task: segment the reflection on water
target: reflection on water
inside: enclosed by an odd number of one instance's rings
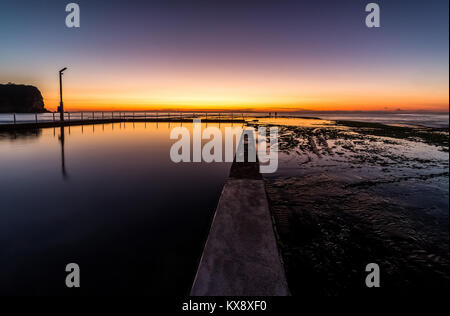
[[[311,127],[323,127],[332,125],[334,123],[330,121],[320,119],[312,118],[305,118],[283,117],[276,117],[278,118],[270,117],[265,118],[257,118],[258,123],[263,124],[275,125],[288,126],[301,126],[306,128]]]
[[[64,127],[61,126],[60,129],[60,134],[59,138],[61,146],[61,166],[62,174],[64,179],[67,179],[67,174],[65,164],[65,148],[64,150],[65,142],[65,131]]]
[[[22,130],[20,129],[18,130],[0,131],[0,141],[3,140],[8,139],[12,140],[23,139],[33,140],[32,139],[40,137],[42,133],[42,129],[30,129]]]
[[[230,163],[196,163],[174,164],[169,157],[170,147],[173,142],[169,138],[170,130],[181,123],[147,123],[141,122],[44,129],[14,137],[4,133],[0,137],[0,255],[0,294],[142,294],[183,295],[188,293],[221,189],[229,171]],[[79,263],[81,271],[81,290],[67,289],[64,282],[66,277],[65,266],[71,262]],[[222,130],[232,124],[220,124]],[[193,124],[183,123],[190,130]]]

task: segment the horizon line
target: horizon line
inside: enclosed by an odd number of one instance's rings
[[[384,114],[382,113],[390,114],[394,113],[403,114],[426,113],[445,114],[449,115],[449,109],[445,110],[429,109],[422,109],[414,110],[410,109],[380,110],[321,110],[299,109],[293,110],[272,108],[270,109],[231,109],[217,108],[213,109],[195,108],[188,108],[180,109],[174,108],[142,109],[108,108],[110,109],[98,108],[87,109],[79,108],[73,108],[65,111],[66,112],[200,112],[204,113],[208,112],[243,113],[267,113],[271,112],[286,113],[375,113]],[[56,106],[54,110],[46,109],[50,112],[57,112]]]

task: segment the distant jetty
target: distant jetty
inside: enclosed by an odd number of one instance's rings
[[[8,83],[9,84],[0,84],[0,113],[41,113],[48,112],[45,108],[43,99],[41,93],[38,88],[34,86]]]

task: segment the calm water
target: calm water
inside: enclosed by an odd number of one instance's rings
[[[369,112],[308,112],[286,113],[278,112],[278,115],[288,117],[294,116],[309,117],[319,117],[328,120],[345,120],[367,122],[374,122],[386,124],[416,125],[429,127],[442,128],[449,128],[449,113],[399,113],[391,112],[387,113]],[[234,118],[249,117],[260,117],[269,115],[265,112],[254,112],[250,113],[221,113],[220,117]],[[29,122],[35,122],[35,114],[16,114],[17,122],[22,123]],[[14,119],[12,114],[0,114],[0,124],[12,124]],[[45,113],[43,114],[38,114],[38,122],[51,122],[53,119],[52,113]],[[102,117],[100,113],[84,113],[84,119],[90,119],[94,117],[98,119]],[[74,120],[81,119],[80,113],[73,113],[70,117]],[[160,112],[157,117],[168,117],[168,113]],[[122,112],[122,115],[132,116],[133,112]],[[136,112],[136,117],[142,117],[145,115],[141,112]],[[179,113],[172,112],[169,116],[174,117],[179,116]],[[192,116],[192,113],[182,113],[183,117]],[[208,115],[217,117],[220,113],[208,113]],[[155,117],[156,113],[149,113],[146,115]],[[110,117],[111,113],[105,113],[106,117]],[[58,120],[57,114],[55,119]]]
[[[0,294],[138,294],[183,295],[189,292],[219,195],[230,168],[228,163],[195,163],[174,164],[169,157],[169,148],[174,141],[169,139],[170,127],[168,123],[120,123],[91,126],[42,129],[18,134],[0,133]],[[81,271],[81,289],[66,289],[65,284],[65,265],[72,262],[79,264]],[[182,124],[190,128],[192,124]]]
[[[385,124],[393,124],[417,126],[423,126],[437,128],[449,128],[449,113],[374,113],[368,112],[342,113],[338,113],[316,112],[318,113],[308,114],[303,116],[316,116],[328,120],[345,120],[365,122],[373,122]]]

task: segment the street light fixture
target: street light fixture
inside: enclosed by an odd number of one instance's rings
[[[60,105],[58,109],[60,113],[60,120],[63,121],[64,121],[64,109],[63,104],[62,87],[62,76],[63,72],[68,68],[66,67],[65,67],[59,71],[59,75],[60,89]]]

